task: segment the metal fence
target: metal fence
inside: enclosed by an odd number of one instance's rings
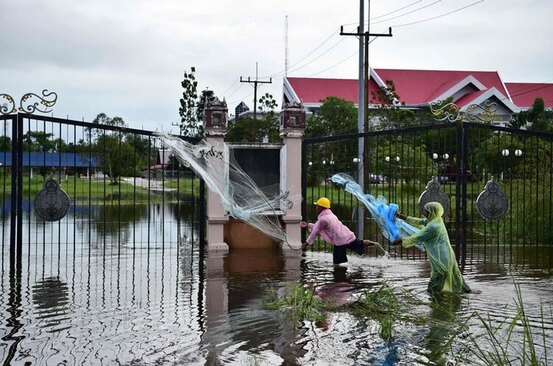
[[[204,233],[204,183],[172,158],[163,159],[160,139],[153,132],[122,127],[20,113],[0,116],[3,128],[0,137],[0,198],[2,203],[1,226],[3,269],[9,251],[10,269],[29,262],[31,256],[46,260],[59,260],[67,251],[94,251],[105,256],[119,256],[125,248],[161,249],[185,240],[203,244]],[[36,214],[36,196],[45,189],[44,183],[52,177],[68,195],[68,211],[64,217],[56,221],[45,220]]]
[[[356,198],[332,183],[328,178],[339,172],[349,173],[357,182],[363,174],[365,192],[386,198],[388,202],[397,203],[401,212],[413,216],[421,216],[419,200],[429,181],[436,177],[451,207],[444,219],[457,256],[462,264],[467,261],[532,264],[541,267],[553,267],[553,225],[552,208],[553,200],[551,187],[553,179],[553,134],[492,126],[487,123],[458,122],[391,130],[385,130],[366,133],[305,139],[303,146],[303,184],[304,194],[303,217],[309,220],[316,220],[313,202],[318,196],[327,196],[331,201],[335,212],[352,230],[358,227],[359,203]],[[475,202],[493,176],[510,204],[505,216],[495,220],[484,219],[479,213]],[[365,214],[365,238],[383,241],[375,222]],[[422,252],[391,246],[390,251],[401,257],[424,258]],[[365,153],[360,162],[358,158],[358,139],[364,139]],[[320,243],[323,250],[329,248]]]

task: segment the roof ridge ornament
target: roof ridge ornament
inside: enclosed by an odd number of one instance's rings
[[[20,100],[19,104],[19,108],[17,108],[13,97],[4,93],[0,93],[0,98],[8,101],[0,105],[0,114],[6,115],[15,113],[19,111],[32,114],[37,111],[43,113],[49,113],[53,110],[51,108],[57,103],[57,93],[53,92],[48,92],[48,90],[44,89],[41,96],[35,93],[30,92],[23,95]]]
[[[430,103],[429,107],[433,118],[437,121],[443,121],[452,122],[461,121],[490,123],[496,119],[496,113],[498,109],[498,104],[489,100],[483,102],[484,106],[477,104],[472,104],[467,107],[465,112],[461,113],[460,107],[453,102],[447,102],[447,98],[446,100],[440,100]]]

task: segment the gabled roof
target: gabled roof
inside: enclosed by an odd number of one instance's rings
[[[486,90],[480,90],[475,92],[469,93],[465,95],[456,101],[455,104],[459,107],[461,111],[465,111],[468,106],[474,104],[478,105],[494,97],[508,109],[510,109],[512,113],[517,113],[521,109],[514,104],[506,97],[502,94],[494,87]]]
[[[88,167],[95,168],[99,166],[96,157],[77,153],[60,153],[38,152],[24,152],[22,158],[23,166],[28,167],[50,167],[59,168],[63,167],[68,168],[86,168]],[[0,163],[4,166],[12,166],[12,152],[0,152]]]
[[[459,71],[437,70],[410,70],[388,69],[375,69],[376,74],[378,74],[383,81],[392,80],[395,86],[396,92],[399,96],[401,101],[408,105],[418,105],[427,104],[433,101],[447,98],[449,93],[453,94],[461,88],[471,83],[475,86],[475,90],[482,89],[482,86],[488,89],[494,87],[504,95],[508,95],[498,74],[496,71]]]
[[[307,107],[320,104],[322,100],[330,96],[336,97],[358,104],[358,81],[355,79],[334,79],[312,78],[304,78],[288,77],[284,79],[284,92],[290,101],[302,102]],[[372,78],[369,85],[370,91],[381,89]],[[376,99],[371,94],[371,103],[382,103]]]
[[[517,106],[525,108],[531,108],[535,99],[539,97],[543,99],[546,108],[553,108],[553,83],[520,83],[510,82],[505,84],[510,94],[512,99]]]

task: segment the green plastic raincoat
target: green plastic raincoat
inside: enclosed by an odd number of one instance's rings
[[[424,207],[429,213],[427,218],[423,218],[407,217],[406,221],[422,230],[408,237],[402,239],[402,245],[407,248],[414,246],[420,242],[424,243],[425,248],[431,264],[431,277],[428,286],[428,292],[433,293],[447,292],[458,293],[463,293],[471,291],[469,287],[465,282],[460,271],[455,257],[442,216],[444,212],[443,206],[437,202],[429,202]]]

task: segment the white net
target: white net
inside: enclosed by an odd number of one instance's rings
[[[178,137],[162,133],[161,140],[163,145],[170,150],[181,163],[190,168],[205,182],[211,191],[219,196],[224,209],[229,216],[241,220],[278,241],[288,242],[286,235],[279,218],[283,214],[295,204],[299,204],[300,199],[289,197],[288,192],[282,192],[278,190],[278,194],[269,196],[264,192],[275,192],[275,187],[259,187],[237,164],[225,143],[221,143],[215,146],[203,140],[194,145],[183,140]]]

